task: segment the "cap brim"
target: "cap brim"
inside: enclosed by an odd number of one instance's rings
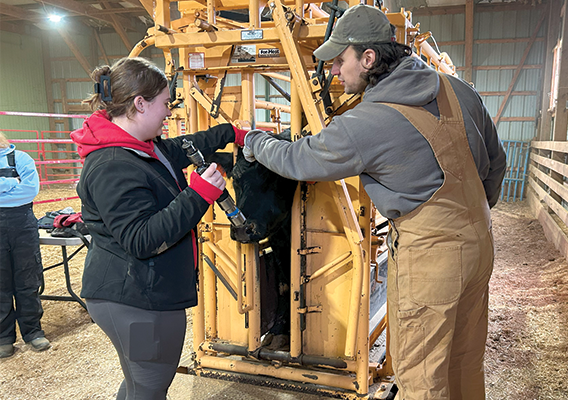
[[[314,56],[320,60],[324,61],[328,61],[333,59],[340,55],[349,45],[347,44],[340,44],[332,42],[332,40],[328,40],[314,51]]]

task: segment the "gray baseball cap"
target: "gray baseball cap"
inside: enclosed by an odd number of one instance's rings
[[[350,8],[337,20],[335,27],[329,39],[314,51],[314,55],[319,59],[325,61],[331,60],[338,56],[350,45],[356,44],[377,43],[390,43],[396,41],[396,37],[391,34],[391,25],[385,14],[377,8],[370,6],[361,4]]]

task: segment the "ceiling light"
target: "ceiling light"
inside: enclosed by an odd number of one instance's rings
[[[50,14],[49,16],[48,14],[48,19],[53,22],[55,23],[59,23],[62,19],[63,17],[60,15],[54,14]]]

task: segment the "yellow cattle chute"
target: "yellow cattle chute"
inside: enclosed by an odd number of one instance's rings
[[[215,204],[199,223],[200,261],[199,305],[193,309],[193,356],[179,368],[199,375],[218,376],[235,374],[253,379],[279,379],[280,384],[301,387],[349,398],[378,398],[386,395],[392,386],[393,379],[388,352],[381,362],[369,362],[369,348],[387,325],[385,307],[380,307],[380,315],[370,315],[371,264],[376,263],[377,241],[372,235],[377,214],[358,177],[334,182],[301,182],[296,191],[292,208],[290,283],[290,351],[271,351],[261,347],[261,288],[259,276],[259,244],[240,244],[230,238],[230,222]],[[152,14],[156,24],[132,50],[129,56],[136,56],[152,44],[164,51],[167,76],[172,78],[179,73],[183,84],[177,91],[176,101],[184,106],[174,109],[169,125],[170,136],[180,134],[184,125],[187,132],[203,130],[214,124],[228,122],[244,127],[254,126],[279,132],[288,126],[295,141],[307,132],[317,134],[333,117],[358,104],[359,96],[347,96],[333,80],[329,86],[329,102],[324,105],[322,81],[313,76],[317,66],[311,52],[324,42],[330,16],[315,2],[272,0],[237,0],[177,1],[180,19],[170,20],[170,0],[155,0]],[[439,55],[411,22],[411,13],[402,11],[385,14],[397,28],[397,41],[415,46],[417,55],[443,72],[456,74],[448,55]],[[255,73],[290,85],[290,105],[284,105],[255,99]],[[219,12],[247,10],[248,23],[229,19]],[[224,87],[223,75],[240,73],[241,85],[237,87]],[[270,110],[271,121],[256,121],[256,109]],[[244,48],[255,51],[244,61],[234,58]],[[282,122],[281,113],[290,115],[289,125]],[[179,53],[179,66],[174,63],[173,50]],[[268,21],[260,18],[267,13],[272,17]],[[378,322],[370,327],[370,319]]]

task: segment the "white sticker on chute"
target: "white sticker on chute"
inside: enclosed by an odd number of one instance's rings
[[[280,57],[280,49],[276,48],[261,48],[263,49],[259,49],[258,57],[261,58],[267,58]]]
[[[189,69],[202,69],[205,67],[204,58],[204,53],[189,53],[188,59]]]

